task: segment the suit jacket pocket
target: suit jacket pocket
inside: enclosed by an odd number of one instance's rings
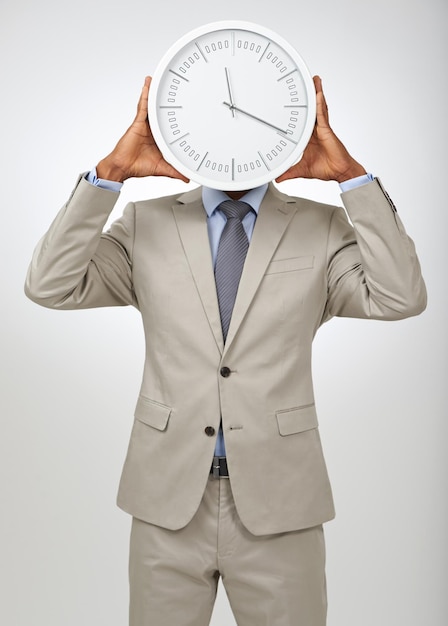
[[[138,399],[134,415],[137,420],[158,430],[163,431],[166,429],[172,410],[171,408],[167,406],[152,400],[144,396],[140,395]]]
[[[318,424],[317,416],[314,404],[293,408],[276,412],[276,416],[278,425],[278,429],[281,436],[285,436],[299,433],[316,428],[317,428]]]
[[[291,258],[274,260],[269,264],[267,269],[265,273],[266,275],[280,273],[297,271],[298,270],[311,269],[314,265],[314,256],[310,255],[310,256],[293,257]]]

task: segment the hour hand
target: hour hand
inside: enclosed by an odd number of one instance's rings
[[[230,107],[232,113],[232,117],[235,117],[235,112],[234,103],[231,86],[229,69],[226,66],[225,69],[226,79],[228,91],[231,106]]]
[[[255,120],[284,134],[288,134],[286,130],[282,129],[271,123],[264,120],[259,117],[252,114],[236,106],[232,103],[229,103],[224,101],[223,104],[229,107],[233,111],[237,111]]]

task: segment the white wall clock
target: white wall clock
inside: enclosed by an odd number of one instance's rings
[[[315,89],[312,78],[303,60],[296,50],[280,36],[268,29],[255,24],[239,21],[225,21],[205,25],[187,34],[176,42],[163,57],[154,73],[149,96],[149,119],[154,138],[165,159],[183,174],[195,182],[209,187],[232,191],[249,189],[273,180],[299,160],[312,134],[316,113]]]

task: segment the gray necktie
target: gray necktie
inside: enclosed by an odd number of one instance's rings
[[[227,220],[219,242],[215,267],[215,277],[221,320],[223,336],[225,342],[227,334],[240,279],[249,244],[242,222],[243,219],[251,209],[250,205],[244,202],[228,200],[222,203],[218,208],[226,215]]]

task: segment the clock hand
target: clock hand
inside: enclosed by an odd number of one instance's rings
[[[225,67],[225,71],[227,84],[230,102],[231,103],[231,107],[232,117],[235,117],[235,111],[234,104],[231,87],[230,82],[230,76],[229,71],[227,67]]]
[[[236,106],[235,105],[224,101],[223,103],[227,106],[232,110],[237,111],[249,117],[282,133],[286,135],[287,131],[280,128],[254,115]]]

